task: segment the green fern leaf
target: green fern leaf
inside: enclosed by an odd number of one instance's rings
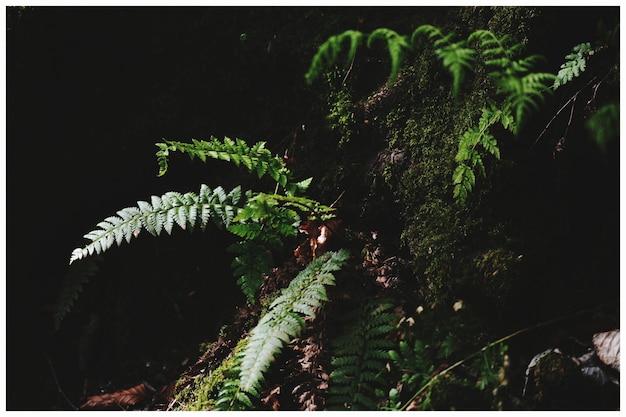
[[[336,64],[343,45],[349,39],[350,47],[346,61],[346,67],[354,58],[358,47],[362,41],[364,34],[358,31],[348,30],[338,35],[329,37],[318,49],[312,60],[310,67],[305,76],[306,83],[310,85],[316,79],[322,74],[325,69],[332,65]]]
[[[191,192],[184,195],[174,192],[169,192],[160,197],[151,198],[155,205],[149,203],[145,201],[138,201],[137,206],[123,209],[117,212],[118,216],[112,216],[97,224],[98,229],[88,233],[84,237],[92,241],[85,246],[74,250],[70,258],[70,264],[95,253],[102,254],[116,243],[120,245],[124,239],[129,243],[132,236],[137,236],[142,228],[146,230],[153,235],[159,235],[164,229],[170,235],[175,224],[184,229],[195,226],[198,221],[198,211],[202,213],[199,224],[203,229],[211,217],[217,225],[228,225],[239,211],[238,203],[241,196],[241,191],[238,187],[227,194],[220,186],[211,192],[207,191],[208,187],[204,186],[199,196]],[[219,202],[215,202],[216,195]]]
[[[396,32],[390,29],[384,28],[378,28],[369,35],[367,44],[370,49],[376,39],[382,39],[387,41],[387,47],[391,61],[391,71],[388,83],[391,84],[396,80],[404,57],[404,51],[412,48],[411,45],[407,42],[406,37],[400,35]]]
[[[281,158],[273,155],[265,146],[265,142],[258,142],[250,148],[245,141],[238,139],[233,139],[226,137],[221,141],[212,136],[209,141],[204,141],[193,139],[191,143],[165,140],[155,145],[160,149],[156,152],[159,169],[158,177],[164,175],[168,169],[168,160],[170,152],[180,152],[188,154],[192,160],[196,156],[204,162],[208,158],[216,159],[231,162],[238,166],[243,166],[251,173],[256,173],[259,178],[267,174],[280,185],[286,188],[291,182],[291,172],[283,164]]]
[[[382,383],[381,375],[389,358],[387,351],[394,345],[386,337],[393,328],[396,318],[390,311],[391,303],[384,300],[369,299],[358,304],[358,308],[344,318],[350,324],[343,334],[335,339],[332,344],[334,357],[332,364],[335,369],[330,373],[329,396],[327,403],[331,409],[375,410],[376,387]]]
[[[475,50],[471,48],[466,48],[467,41],[450,42],[454,36],[454,32],[444,35],[441,30],[431,25],[421,25],[412,33],[411,42],[414,43],[417,36],[425,33],[430,39],[434,39],[434,45],[437,49],[435,51],[436,56],[441,60],[444,66],[453,77],[453,97],[458,97],[460,91],[460,87],[464,79],[467,70],[472,70],[475,62]]]
[[[348,256],[347,251],[342,250],[337,252],[329,252],[312,262],[292,280],[288,287],[281,291],[281,295],[272,303],[269,310],[262,318],[252,331],[247,345],[240,358],[241,369],[240,374],[239,388],[244,392],[248,393],[257,392],[263,380],[265,373],[282,348],[294,338],[298,336],[305,327],[305,323],[298,309],[305,310],[310,318],[315,318],[315,309],[319,308],[327,298],[325,288],[319,286],[320,277],[324,278],[324,285],[335,285],[331,272],[339,270],[343,265]],[[317,289],[314,291],[306,291],[312,287]]]
[[[64,278],[63,286],[55,304],[53,315],[53,321],[55,329],[59,329],[62,321],[70,311],[79,295],[84,285],[88,282],[90,277],[94,276],[98,270],[97,261],[101,261],[101,257],[92,257],[73,264]]]
[[[233,271],[233,275],[237,278],[237,282],[248,301],[253,302],[255,298],[256,292],[263,282],[264,275],[270,271],[273,261],[271,253],[267,250],[263,244],[255,240],[255,237],[242,241],[230,246],[227,250],[236,255],[232,263]]]
[[[565,84],[571,81],[585,71],[588,58],[593,55],[594,55],[595,51],[588,42],[574,46],[571,54],[565,55],[566,62],[562,64],[554,82],[552,88],[556,89]]]

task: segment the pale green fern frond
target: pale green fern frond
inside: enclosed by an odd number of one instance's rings
[[[352,30],[348,30],[340,34],[329,37],[318,49],[312,60],[310,67],[305,76],[306,83],[310,85],[324,70],[338,61],[339,55],[346,40],[349,40],[350,44],[349,51],[346,60],[346,66],[355,58],[356,51],[364,36],[362,32]]]
[[[332,344],[334,357],[332,364],[335,368],[330,375],[328,404],[330,409],[349,410],[376,410],[376,388],[383,382],[382,375],[389,357],[387,352],[394,345],[387,337],[397,319],[390,309],[392,305],[385,300],[369,299],[359,303],[359,307],[345,318],[350,324],[343,334],[334,339]]]
[[[573,47],[572,53],[565,56],[566,62],[562,64],[552,87],[554,90],[563,85],[564,85],[584,72],[586,68],[588,58],[593,55],[594,55],[595,51],[589,42],[582,43]]]
[[[118,211],[116,216],[111,216],[97,224],[98,228],[85,235],[92,242],[85,246],[74,250],[70,258],[70,264],[93,254],[101,254],[116,244],[121,245],[124,240],[128,243],[144,229],[154,236],[161,234],[164,229],[170,235],[175,224],[184,229],[192,229],[199,224],[201,228],[205,228],[209,220],[213,220],[218,226],[229,225],[240,211],[239,203],[242,195],[240,187],[236,187],[227,194],[221,186],[211,190],[207,185],[202,185],[199,194],[191,192],[184,194],[169,192],[161,196],[151,196],[151,202],[138,201],[137,206],[125,208]]]
[[[391,72],[389,78],[389,84],[393,83],[397,78],[404,56],[404,51],[411,49],[411,45],[407,41],[406,37],[398,34],[398,33],[390,29],[384,28],[378,28],[369,35],[367,44],[370,48],[376,39],[382,39],[387,41],[387,47],[391,61]]]
[[[328,300],[325,287],[335,283],[333,272],[337,271],[342,268],[348,257],[348,253],[345,249],[335,252],[329,252],[309,263],[306,268],[299,273],[271,304],[268,311],[251,332],[250,336],[244,349],[238,357],[239,369],[239,377],[220,392],[217,404],[219,409],[232,409],[234,405],[252,407],[250,398],[258,398],[265,373],[284,346],[300,335],[305,327],[304,317],[315,318],[319,308]]]
[[[454,36],[454,32],[446,35],[438,28],[431,25],[422,25],[414,31],[411,38],[413,43],[418,34],[426,34],[430,39],[434,39],[435,53],[442,62],[444,66],[453,77],[453,94],[455,98],[459,96],[460,87],[465,77],[466,71],[473,69],[475,58],[475,50],[466,47],[467,41],[450,42]]]

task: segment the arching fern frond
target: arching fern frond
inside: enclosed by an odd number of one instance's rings
[[[435,53],[442,62],[444,66],[453,77],[453,94],[455,98],[459,96],[460,87],[465,77],[466,70],[473,70],[475,50],[466,47],[467,41],[450,42],[455,33],[444,35],[440,29],[430,25],[423,25],[416,28],[411,37],[411,42],[414,43],[417,36],[425,33],[430,39],[434,39]]]
[[[368,38],[367,44],[370,49],[376,39],[386,39],[387,47],[391,61],[391,70],[388,83],[391,84],[396,80],[404,57],[404,51],[412,48],[408,42],[405,36],[400,35],[396,32],[390,29],[384,28],[378,28],[371,33]]]
[[[359,308],[346,318],[350,324],[343,334],[335,339],[332,344],[334,355],[332,364],[335,368],[330,375],[329,396],[327,403],[331,409],[368,410],[376,410],[375,389],[377,385],[383,382],[381,375],[389,358],[388,351],[394,344],[386,337],[394,328],[393,324],[398,320],[390,310],[392,304],[384,300],[369,299],[359,304]]]
[[[154,236],[159,235],[164,230],[170,235],[175,224],[184,229],[193,229],[198,223],[203,230],[211,219],[220,227],[224,225],[228,226],[240,211],[239,203],[242,195],[240,187],[236,187],[228,193],[220,186],[212,190],[206,185],[202,185],[199,194],[191,192],[184,194],[169,192],[161,196],[151,196],[151,202],[139,201],[135,207],[129,207],[118,211],[116,216],[111,216],[97,224],[98,228],[85,235],[91,242],[84,247],[75,249],[70,258],[70,264],[95,253],[100,254],[109,249],[115,242],[119,246],[124,240],[128,243],[144,229]]]
[[[258,142],[251,147],[244,141],[237,138],[233,140],[227,137],[222,141],[212,136],[210,141],[203,141],[192,139],[192,143],[163,140],[165,142],[155,144],[159,149],[156,154],[159,167],[158,177],[167,173],[169,153],[177,151],[187,153],[192,160],[196,157],[205,162],[209,158],[233,162],[237,166],[244,166],[249,172],[257,174],[259,178],[268,175],[285,188],[291,179],[290,171],[284,167],[280,158],[273,155],[265,146],[265,142]]]
[[[272,303],[267,312],[252,331],[245,348],[239,356],[239,378],[236,386],[231,382],[228,389],[223,390],[217,403],[221,409],[230,409],[230,405],[235,403],[242,404],[251,398],[258,398],[265,373],[283,347],[301,334],[305,327],[304,317],[315,318],[318,310],[328,298],[326,292],[325,286],[334,285],[334,272],[342,268],[348,257],[348,253],[345,249],[337,252],[328,252],[310,263],[305,269],[300,272]],[[243,401],[237,401],[234,396],[240,396]]]
[[[306,83],[310,85],[327,67],[335,64],[338,60],[339,55],[346,40],[349,40],[350,44],[349,51],[346,60],[346,66],[355,58],[356,51],[364,36],[362,32],[352,30],[348,30],[340,34],[329,37],[318,49],[312,60],[310,67],[305,76]]]

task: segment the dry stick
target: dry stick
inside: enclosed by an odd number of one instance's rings
[[[561,107],[551,119],[543,130],[539,135],[531,147],[531,149],[536,145],[539,140],[545,133],[550,126],[562,111],[573,101],[575,101],[579,93],[593,82],[595,81],[597,77],[595,75],[587,84],[580,89]]]
[[[72,409],[76,411],[79,410],[76,406],[75,407],[61,388],[57,377],[55,372],[50,358],[45,351],[44,353],[43,351],[44,356],[45,356],[50,368],[55,384],[59,393],[69,405]]]
[[[446,368],[439,373],[435,375],[414,394],[399,410],[403,411],[421,394],[440,376],[444,375],[463,364],[470,359],[486,351],[490,348],[506,341],[525,332],[539,328],[589,312],[595,310],[591,309],[587,309],[574,313],[536,324],[519,330],[486,345],[478,351],[473,353],[461,360]]]

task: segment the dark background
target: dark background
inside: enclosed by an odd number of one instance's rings
[[[84,398],[85,390],[123,388],[147,375],[155,385],[176,377],[185,359],[197,355],[197,345],[230,319],[234,308],[243,302],[223,250],[231,239],[215,229],[206,234],[176,233],[169,239],[141,238],[122,250],[111,249],[99,275],[93,279],[58,333],[52,329],[52,310],[73,249],[83,244],[81,237],[114,211],[171,190],[197,192],[202,182],[212,186],[240,183],[239,175],[219,164],[188,163],[187,157],[173,157],[169,173],[158,179],[154,143],[164,138],[173,140],[208,139],[209,135],[239,137],[251,143],[264,139],[272,150],[280,154],[292,132],[303,124],[318,123],[323,112],[319,95],[304,84],[304,75],[317,46],[331,35],[350,29],[369,31],[382,25],[407,34],[420,20],[425,8],[196,8],[39,7],[7,9],[7,377],[7,409],[66,409],[69,405],[59,397],[54,377],[75,406]],[[589,21],[589,9],[571,9],[558,20],[563,11],[553,9],[546,20],[563,24],[544,28],[558,50],[538,51],[561,59],[574,44],[592,39],[595,28]],[[89,336],[89,322],[99,324],[98,338]],[[584,216],[587,206],[582,206],[571,214]],[[616,207],[617,198],[601,202]]]
[[[358,19],[366,16],[369,28],[382,24],[386,16],[409,18],[401,9],[343,8],[103,7],[7,8],[7,409],[44,409],[69,407],[57,393],[54,377],[74,404],[79,406],[85,390],[124,388],[141,374],[151,374],[155,385],[175,376],[180,363],[197,353],[197,343],[216,332],[242,300],[223,249],[231,242],[215,229],[208,234],[175,233],[171,239],[151,239],[145,236],[118,252],[114,247],[58,333],[52,330],[52,310],[73,249],[83,244],[81,237],[105,217],[140,200],[172,190],[197,192],[202,182],[211,186],[237,184],[237,173],[219,164],[188,163],[188,159],[174,157],[168,174],[158,179],[154,143],[164,138],[174,140],[209,139],[209,135],[239,137],[251,143],[264,139],[277,154],[295,129],[306,123],[319,97],[305,86],[304,76],[317,45],[336,32],[358,27]],[[98,339],[90,338],[89,323],[98,323]],[[118,380],[96,379],[102,374],[123,374]],[[172,363],[152,365],[155,357],[169,357]],[[151,372],[143,366],[168,368],[163,373]]]

